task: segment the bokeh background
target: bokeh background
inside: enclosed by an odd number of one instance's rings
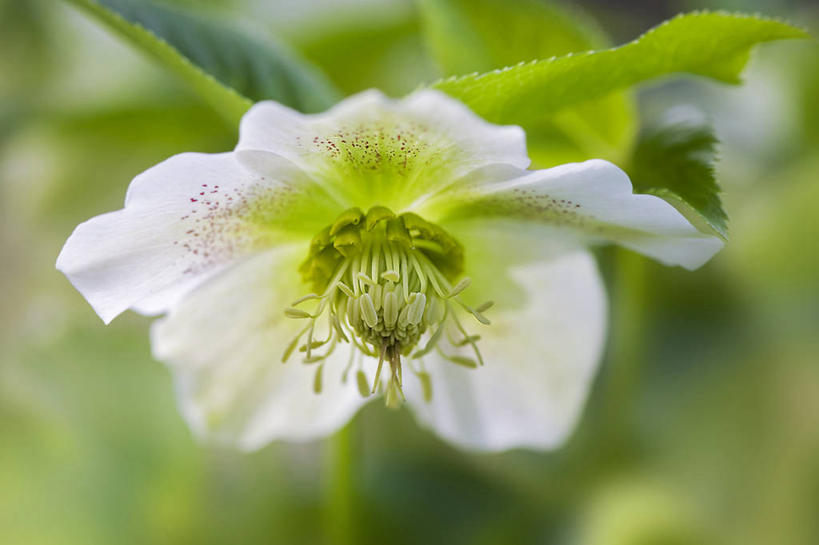
[[[490,455],[457,451],[417,427],[408,411],[391,412],[374,402],[353,421],[349,509],[354,543],[658,545],[819,543],[819,56],[816,42],[768,43],[757,49],[742,88],[691,78],[658,82],[639,88],[641,109],[650,112],[677,104],[693,105],[708,113],[722,141],[718,171],[731,221],[731,242],[710,264],[695,273],[663,267],[623,251],[599,251],[613,304],[610,346],[578,430],[564,448],[552,453],[514,452]],[[232,149],[236,134],[174,78],[76,10],[52,0],[0,1],[0,544],[201,544],[234,543],[317,544],[333,542],[335,478],[327,471],[328,442],[275,444],[249,455],[196,443],[177,411],[169,372],[150,356],[147,318],[128,313],[106,327],[53,265],[62,243],[78,222],[121,206],[127,184],[135,174],[173,154],[191,150],[214,152]],[[418,16],[410,0],[188,1],[186,7],[248,22],[287,41],[324,68],[347,93],[374,86],[398,95],[436,77],[436,68],[422,45]],[[675,13],[703,7],[734,9],[784,17],[817,33],[819,10],[811,1],[598,1],[579,2],[620,44]]]

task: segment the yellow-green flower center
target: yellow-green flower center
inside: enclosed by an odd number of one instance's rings
[[[312,240],[307,258],[299,269],[304,279],[315,291],[298,299],[285,312],[290,318],[307,320],[307,324],[287,348],[282,361],[286,361],[297,348],[304,353],[303,363],[318,363],[314,389],[320,393],[323,364],[340,342],[351,343],[352,349],[344,380],[354,365],[358,365],[358,384],[363,396],[379,389],[385,362],[390,364],[385,393],[387,406],[398,406],[403,399],[403,380],[402,357],[410,359],[412,371],[420,378],[426,396],[431,395],[429,380],[423,366],[423,356],[435,350],[453,363],[476,368],[482,361],[477,345],[478,336],[469,335],[458,319],[456,310],[464,309],[485,325],[490,323],[482,314],[492,303],[472,309],[457,297],[471,282],[462,277],[464,253],[461,245],[444,230],[412,213],[397,215],[385,207],[375,206],[365,214],[357,208],[347,210]],[[476,359],[444,353],[438,343],[444,334],[453,346],[471,345]],[[371,386],[357,354],[377,358],[379,363]],[[426,333],[430,335],[422,347],[417,347]],[[314,307],[312,311],[304,309],[311,301]]]

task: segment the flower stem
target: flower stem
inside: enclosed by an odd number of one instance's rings
[[[626,431],[634,409],[634,403],[638,394],[640,375],[643,369],[645,356],[645,340],[647,320],[646,295],[647,276],[645,258],[627,250],[618,248],[614,257],[614,273],[612,326],[613,334],[609,357],[610,368],[606,400],[607,408],[606,429],[623,440],[622,434]]]
[[[353,483],[353,453],[352,422],[348,424],[325,442],[323,485],[324,489],[324,499],[323,522],[325,542],[329,545],[351,545],[355,543],[355,509],[356,501]]]

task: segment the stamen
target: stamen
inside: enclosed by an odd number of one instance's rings
[[[338,289],[342,291],[346,296],[350,297],[354,297],[354,293],[353,292],[345,283],[341,282],[340,281],[337,285]]]
[[[315,324],[315,320],[313,320],[310,325],[310,328],[308,329],[306,347],[306,352],[305,361],[310,360],[311,358],[311,348],[313,343],[312,338],[313,333]]]
[[[310,325],[308,325],[294,338],[290,342],[286,348],[283,354],[282,359],[282,363],[286,363],[290,356],[298,345],[300,339],[307,330],[309,329]]]
[[[359,298],[361,313],[365,323],[371,328],[375,328],[378,323],[378,316],[371,297],[370,294],[364,294]]]
[[[415,352],[412,356],[413,360],[414,359],[420,358],[427,354],[436,347],[443,332],[445,328],[445,324],[441,323],[430,338],[425,346],[420,350]]]
[[[384,358],[386,350],[386,347],[382,347],[382,349],[380,352],[375,378],[371,391],[371,393],[375,393],[377,388],[380,383],[380,379],[381,373],[383,366]]]
[[[285,315],[290,318],[299,319],[312,318],[313,316],[307,312],[303,310],[295,308],[289,307],[285,309]]]
[[[477,307],[475,310],[478,313],[482,313],[489,309],[494,305],[494,301],[486,301]]]
[[[375,207],[365,216],[357,209],[346,210],[333,224],[312,240],[309,257],[300,269],[306,280],[313,282],[314,292],[299,298],[283,311],[287,317],[309,321],[288,345],[282,357],[285,363],[297,348],[303,354],[302,363],[318,364],[314,378],[314,392],[321,393],[324,366],[340,342],[350,343],[351,353],[341,377],[344,383],[357,360],[356,380],[360,394],[365,397],[382,390],[387,406],[397,407],[404,401],[402,357],[410,359],[411,371],[420,382],[425,400],[432,399],[431,377],[423,368],[422,357],[436,349],[448,361],[467,368],[475,368],[484,363],[477,345],[481,336],[469,334],[457,318],[458,307],[469,313],[482,323],[490,323],[482,314],[493,305],[489,301],[473,309],[457,297],[469,288],[471,281],[465,277],[453,285],[462,268],[463,252],[461,246],[442,229],[413,214],[396,215],[382,207]],[[452,348],[470,346],[476,358],[444,353],[440,345],[445,332]],[[363,356],[377,358],[378,365],[371,385],[361,363]],[[317,321],[326,314],[326,335],[319,340],[313,339]],[[381,378],[385,362],[389,363],[389,374]],[[296,308],[312,302],[316,303],[313,309]],[[458,339],[452,339],[450,332],[457,332]],[[424,337],[423,348],[416,349]]]
[[[291,306],[294,307],[298,306],[301,303],[310,300],[315,299],[319,299],[320,297],[318,294],[312,293],[303,296],[291,303]]]
[[[474,360],[468,357],[456,355],[447,355],[447,359],[456,364],[469,368],[476,368],[478,365]]]
[[[357,385],[361,396],[366,398],[371,394],[368,381],[366,375],[362,369],[357,372]]]
[[[484,362],[481,354],[475,341],[470,340],[471,338],[456,316],[453,313],[452,319],[457,328],[462,334],[467,343],[470,344],[480,365],[483,366]]]
[[[348,358],[348,362],[342,374],[342,382],[346,383],[349,373],[352,368],[354,363],[355,357],[357,353],[354,346],[350,346],[350,353]]]
[[[322,390],[322,380],[323,364],[318,366],[314,378],[314,382],[313,387],[314,393],[319,394]]]
[[[374,286],[378,284],[377,283],[371,279],[368,275],[362,272],[357,273],[357,279],[362,282],[370,286]]]
[[[491,323],[488,319],[475,309],[470,307],[459,300],[456,302],[465,310],[471,314],[481,323],[485,325],[491,325]]]
[[[461,340],[453,343],[454,346],[459,347],[465,346],[467,344],[471,344],[475,343],[480,340],[481,336],[479,335],[472,335],[465,337]]]
[[[432,398],[432,386],[430,377],[428,373],[424,372],[417,372],[416,375],[420,382],[422,387],[423,397],[426,402],[430,402]]]

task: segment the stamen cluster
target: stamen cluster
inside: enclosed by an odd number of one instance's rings
[[[318,363],[314,384],[316,392],[320,392],[323,365],[340,341],[350,343],[352,348],[343,380],[356,363],[359,389],[364,396],[376,392],[382,384],[381,377],[384,363],[389,362],[390,372],[384,387],[387,406],[398,406],[403,400],[402,356],[413,361],[412,370],[420,379],[426,396],[431,396],[431,384],[423,366],[423,356],[435,350],[454,363],[472,368],[484,364],[476,343],[479,337],[468,334],[457,318],[456,307],[467,311],[484,324],[490,323],[482,314],[492,303],[472,309],[457,297],[471,283],[467,277],[452,285],[463,269],[463,250],[460,244],[439,227],[411,213],[396,215],[385,207],[374,207],[365,214],[356,208],[346,211],[313,239],[308,257],[301,267],[302,276],[313,285],[315,292],[298,299],[285,312],[290,318],[305,319],[308,323],[290,344],[282,357],[285,362],[297,348],[304,353],[303,363]],[[476,358],[445,354],[438,343],[445,332],[453,346],[471,345]],[[363,356],[378,358],[378,367],[371,387],[362,365]],[[317,340],[318,321],[326,315],[326,332]],[[309,312],[300,307],[310,301],[315,301],[315,310]],[[425,346],[416,349],[425,333],[430,334]]]

